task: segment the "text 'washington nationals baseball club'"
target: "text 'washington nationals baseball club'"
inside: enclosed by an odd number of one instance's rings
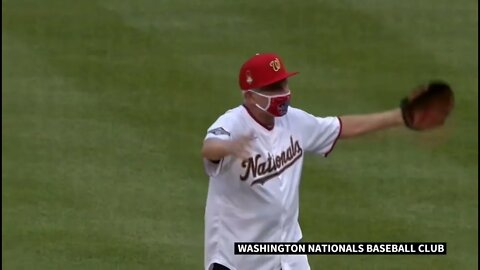
[[[356,254],[385,255],[406,255],[410,254],[415,255],[446,255],[447,249],[446,243],[431,243],[411,242],[409,243],[235,243],[234,247],[236,255],[249,254],[307,254],[330,255],[352,255]]]

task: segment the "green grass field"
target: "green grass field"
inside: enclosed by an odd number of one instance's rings
[[[293,105],[320,116],[371,112],[393,108],[414,86],[435,78],[447,80],[455,88],[457,106],[447,125],[441,130],[420,134],[401,128],[340,142],[328,159],[312,156],[306,159],[301,189],[301,221],[305,241],[447,241],[448,256],[310,256],[311,269],[478,269],[478,201],[478,116],[478,53],[478,1],[420,0],[342,0],[320,1],[130,0],[76,1],[54,0],[2,0],[2,268],[10,269],[203,269],[203,218],[208,180],[204,173],[200,156],[200,147],[207,128],[224,111],[239,104],[241,97],[237,84],[237,72],[242,62],[257,52],[276,52],[283,57],[288,68],[302,73],[289,81],[293,92]]]

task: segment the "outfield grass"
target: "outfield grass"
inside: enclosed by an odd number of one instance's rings
[[[242,62],[256,52],[274,51],[283,56],[288,68],[302,73],[290,81],[294,105],[317,115],[364,113],[391,108],[414,86],[433,78],[441,78],[450,82],[456,91],[457,106],[447,126],[441,130],[422,134],[397,129],[339,143],[328,159],[311,156],[306,160],[301,191],[301,220],[305,241],[448,241],[448,256],[310,256],[311,269],[478,269],[478,201],[478,123],[477,1],[422,0],[258,1],[106,0],[102,1],[28,0],[2,0],[2,266],[7,269],[201,269],[203,264],[203,214],[208,180],[204,174],[200,157],[200,147],[207,127],[224,111],[240,102],[236,74]]]

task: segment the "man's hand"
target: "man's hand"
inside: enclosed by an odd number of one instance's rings
[[[227,144],[227,151],[229,155],[232,155],[241,160],[244,160],[249,158],[251,154],[251,142],[254,138],[253,134],[248,136],[242,136],[235,140],[229,141]]]
[[[205,140],[203,146],[202,153],[203,157],[209,160],[214,161],[218,161],[229,155],[233,156],[241,160],[249,159],[251,151],[250,147],[251,145],[251,141],[255,138],[252,134],[247,136],[241,136],[238,138],[233,140],[209,139]]]
[[[436,81],[426,85],[420,86],[409,96],[402,100],[401,105],[402,115],[406,126],[411,129],[420,131],[435,128],[443,125],[446,119],[454,107],[454,95],[450,86],[446,83],[440,81]]]

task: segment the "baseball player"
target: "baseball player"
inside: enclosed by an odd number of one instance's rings
[[[257,54],[244,63],[240,70],[239,83],[244,99],[241,105],[227,111],[216,120],[208,129],[202,149],[205,171],[210,176],[205,216],[205,270],[301,270],[310,269],[306,255],[234,255],[234,242],[297,242],[301,240],[302,234],[298,221],[299,211],[299,188],[304,157],[306,153],[312,153],[327,157],[339,139],[351,138],[375,131],[402,125],[418,130],[436,127],[442,124],[453,106],[453,94],[448,85],[440,82],[433,83],[420,89],[404,100],[399,108],[372,114],[331,117],[317,117],[300,109],[289,106],[292,93],[287,78],[298,72],[288,72],[282,60],[277,54]]]

